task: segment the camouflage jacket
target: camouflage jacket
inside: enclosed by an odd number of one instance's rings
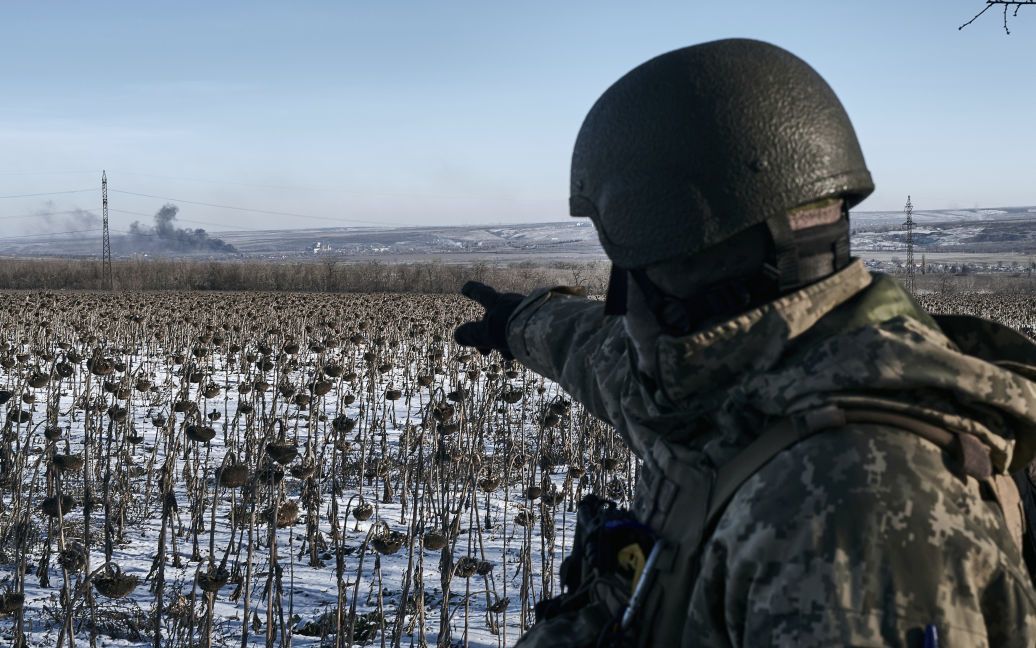
[[[984,482],[950,471],[948,454],[932,443],[896,427],[853,423],[815,435],[779,453],[741,486],[705,541],[682,523],[689,513],[707,507],[715,472],[756,438],[773,420],[828,404],[893,412],[979,438],[989,449],[994,471],[1001,474],[1029,460],[1036,442],[1036,347],[1014,331],[980,319],[955,317],[936,324],[891,278],[869,274],[859,260],[832,277],[711,328],[679,338],[661,336],[656,343],[657,376],[641,375],[622,318],[604,316],[603,304],[554,290],[537,290],[522,303],[508,322],[508,341],[515,356],[533,370],[557,382],[598,417],[614,425],[643,462],[633,508],[638,516],[679,549],[668,561],[639,625],[641,645],[792,646],[920,646],[923,627],[934,623],[945,646],[1036,646],[1036,597],[1015,537]]]

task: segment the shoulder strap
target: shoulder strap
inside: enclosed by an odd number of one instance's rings
[[[875,410],[843,409],[833,404],[793,416],[780,419],[770,426],[756,439],[727,463],[718,469],[704,522],[702,538],[707,539],[727,505],[742,484],[782,451],[823,430],[842,427],[848,424],[878,424],[896,428],[915,434],[948,451],[957,458],[958,468],[961,477],[970,476],[989,484],[1003,512],[1012,537],[1020,543],[1025,520],[1017,488],[1012,480],[1004,475],[994,475],[988,450],[978,439],[968,433],[955,433],[903,415]]]
[[[712,491],[708,510],[705,517],[703,538],[707,538],[722,512],[741,485],[757,472],[779,453],[821,430],[845,424],[844,414],[838,407],[830,406],[808,412],[802,415],[779,419],[736,456],[718,469]]]
[[[1019,551],[1023,553],[1026,533],[1026,525],[1025,512],[1018,486],[1012,476],[1004,474],[995,474],[988,480],[996,500],[1002,510],[1009,534]]]

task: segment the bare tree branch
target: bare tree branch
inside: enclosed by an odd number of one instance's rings
[[[976,19],[982,15],[987,11],[994,5],[988,3],[985,8],[984,8],[974,16],[970,20],[958,27],[958,30],[962,30],[965,27],[973,23]]]
[[[978,18],[995,5],[1002,5],[1004,9],[1003,12],[1003,24],[1006,34],[1010,34],[1008,26],[1008,11],[1011,6],[1015,7],[1012,16],[1016,17],[1021,7],[1027,5],[1036,5],[1036,0],[986,0],[986,6],[968,21],[960,26],[957,30],[961,30],[965,27],[973,23]]]

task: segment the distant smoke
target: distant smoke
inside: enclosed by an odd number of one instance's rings
[[[79,208],[69,210],[55,211],[56,206],[53,202],[47,201],[44,208],[35,212],[36,219],[33,223],[32,228],[33,233],[81,232],[85,230],[101,229],[102,221],[100,216],[92,212]]]
[[[175,223],[179,208],[172,204],[166,204],[154,215],[154,225],[149,227],[135,220],[130,226],[129,236],[137,246],[155,250],[161,249],[170,251],[189,252],[203,251],[232,253],[237,251],[235,247],[218,238],[210,237],[204,229],[176,228]]]

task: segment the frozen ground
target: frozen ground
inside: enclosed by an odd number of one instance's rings
[[[463,354],[445,336],[462,304],[455,299],[410,297],[371,304],[363,297],[192,296],[183,293],[155,312],[147,297],[55,296],[27,306],[8,295],[8,310],[37,316],[7,331],[10,348],[0,355],[11,360],[0,382],[9,392],[5,468],[14,476],[2,489],[0,593],[25,589],[23,630],[30,646],[56,646],[63,626],[61,548],[82,540],[84,477],[92,483],[90,571],[105,563],[104,508],[108,500],[114,527],[125,510],[125,534],[112,543],[111,560],[140,582],[128,597],[109,600],[82,583],[85,572],[70,573],[77,606],[72,615],[75,643],[86,644],[94,627],[97,645],[141,646],[152,644],[155,610],[162,609],[162,646],[202,645],[208,616],[195,575],[223,562],[232,579],[213,596],[212,645],[240,645],[247,625],[246,645],[265,645],[272,619],[275,645],[335,645],[335,631],[351,627],[356,644],[435,645],[445,625],[453,645],[504,646],[514,643],[536,600],[558,592],[554,573],[572,538],[574,501],[592,489],[627,496],[631,463],[608,430],[581,424],[582,410],[563,406],[563,394],[520,367],[501,367],[495,359]],[[300,449],[279,486],[257,479],[252,503],[246,502],[252,484],[233,489],[220,486],[216,476],[228,450],[248,466],[252,477],[270,464],[266,447],[280,432]],[[53,452],[83,455],[88,468],[64,473],[62,490],[77,501],[60,526],[40,513],[39,502],[54,489]],[[32,389],[26,379],[69,361],[58,340],[84,352],[72,375]],[[272,552],[266,511],[273,504],[300,507],[297,522],[277,530]],[[169,472],[175,509],[166,520],[166,560],[156,563],[163,518],[162,467]],[[95,376],[85,366],[95,347],[124,370]],[[378,553],[374,540],[390,529],[404,536],[396,553]],[[35,395],[29,423],[16,423],[11,410],[23,394]],[[444,550],[421,549],[428,531],[443,531],[449,542]],[[189,440],[188,426],[211,426],[216,435],[208,444]],[[13,640],[14,616],[0,617],[0,642]],[[360,521],[353,515],[361,501],[374,507],[370,520]],[[272,554],[282,570],[267,596]],[[11,532],[27,511],[25,537],[19,542]],[[467,577],[457,565],[474,558],[479,572]],[[174,413],[174,403],[194,402],[198,413]],[[61,440],[52,445],[43,438],[46,427],[60,429]],[[155,592],[158,565],[165,567],[162,599]],[[332,384],[320,397],[309,389],[321,378]],[[333,424],[342,415],[356,425],[346,433]],[[312,352],[306,345],[330,340],[337,346]],[[441,318],[419,330],[413,316]],[[126,408],[126,419],[114,422],[111,407]],[[544,497],[527,498],[530,486],[544,488]],[[330,365],[342,368],[335,379],[322,372]],[[151,308],[141,323],[125,318]],[[134,386],[142,376],[153,384],[143,391]],[[284,351],[294,340],[302,344],[293,354]],[[435,409],[448,407],[455,413],[439,417]],[[406,611],[400,605],[404,588],[409,591]],[[418,385],[418,376],[431,376],[431,385]],[[310,395],[311,402],[299,405],[297,394]],[[252,332],[249,318],[263,317]]]
[[[153,646],[156,620],[165,646],[250,645],[341,646],[351,631],[354,645],[513,645],[539,599],[558,593],[557,570],[572,541],[575,502],[590,491],[628,502],[636,465],[615,435],[557,390],[520,366],[465,353],[449,341],[453,325],[477,311],[457,297],[379,295],[0,293],[0,396],[4,421],[0,451],[0,645],[13,645],[19,617],[7,602],[24,591],[21,628],[30,647],[56,647],[69,609],[75,645]],[[918,296],[929,311],[979,314],[1034,334],[1036,303],[1029,295],[955,294]],[[112,562],[139,581],[128,597],[113,599],[94,591],[84,576],[103,566],[108,536]],[[88,570],[68,569],[73,605],[61,604],[65,573],[57,557],[75,542],[83,542],[85,486],[92,488]],[[224,487],[217,476],[229,451],[246,467],[249,478],[241,488]],[[215,591],[210,615],[198,577],[213,565],[226,567],[230,580]],[[41,501],[59,489],[76,501],[61,523],[41,512]],[[279,484],[271,462],[271,441],[297,445],[299,456],[285,463]],[[270,535],[268,508],[298,506],[298,517]],[[86,467],[57,472],[57,455],[80,455]],[[442,551],[425,548],[436,532],[447,542]],[[210,426],[215,436],[205,444],[190,438]],[[360,522],[361,503],[370,505],[370,518]],[[112,532],[104,531],[106,503]],[[165,560],[156,560],[165,537]]]

